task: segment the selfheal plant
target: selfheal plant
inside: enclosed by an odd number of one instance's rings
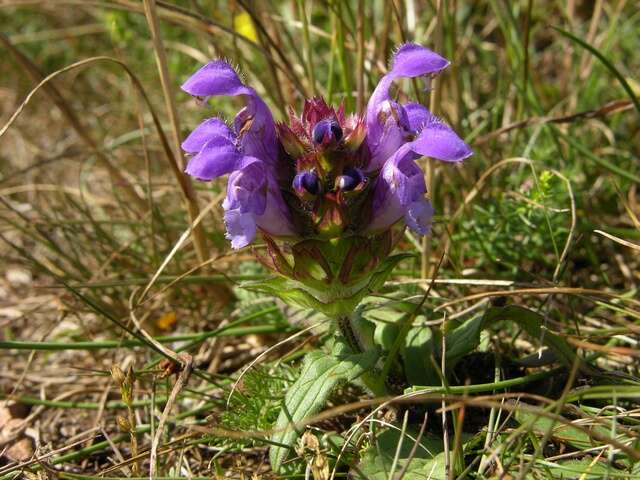
[[[389,257],[396,238],[392,232],[405,226],[421,236],[429,233],[433,209],[426,197],[424,174],[416,160],[426,156],[449,162],[459,162],[473,153],[451,128],[418,103],[400,104],[391,97],[390,90],[395,80],[404,77],[414,78],[438,74],[450,63],[437,54],[417,44],[405,44],[394,53],[390,71],[380,81],[370,98],[365,112],[346,114],[344,107],[332,108],[321,98],[306,99],[301,116],[290,110],[288,123],[277,123],[266,104],[254,89],[244,84],[231,66],[220,59],[203,66],[181,86],[189,94],[206,99],[212,96],[242,96],[247,104],[236,116],[231,127],[219,118],[208,118],[190,134],[183,144],[183,149],[192,156],[185,172],[205,182],[228,174],[227,192],[223,204],[227,238],[235,249],[249,245],[260,231],[267,245],[268,255],[259,258],[279,275],[273,281],[254,284],[254,288],[279,295],[288,302],[317,309],[332,316],[348,315],[368,291],[378,287],[401,256]]]
[[[390,71],[379,81],[364,112],[346,113],[343,105],[335,109],[320,98],[307,99],[299,116],[290,108],[288,122],[276,122],[267,106],[254,89],[246,85],[230,65],[220,60],[212,61],[196,72],[182,87],[188,94],[206,99],[212,96],[242,96],[246,103],[229,126],[220,118],[208,118],[184,140],[183,149],[192,155],[186,173],[206,182],[228,174],[226,197],[223,203],[226,235],[235,250],[251,244],[260,232],[268,249],[259,258],[278,275],[246,286],[279,296],[290,304],[316,309],[336,319],[335,325],[341,334],[334,339],[329,355],[319,350],[306,355],[299,378],[286,393],[283,409],[276,423],[270,457],[273,469],[280,470],[287,456],[299,433],[293,425],[320,410],[336,385],[346,381],[361,381],[374,394],[396,393],[391,379],[399,369],[380,368],[381,358],[396,365],[384,331],[354,312],[365,295],[381,286],[392,269],[405,255],[390,255],[399,235],[406,226],[419,236],[429,234],[433,209],[426,197],[424,173],[416,161],[424,155],[447,162],[460,162],[473,153],[451,128],[418,103],[400,104],[389,94],[394,80],[436,75],[450,63],[432,51],[415,44],[405,44],[394,53]]]
[[[468,318],[434,326],[422,303],[408,310],[406,305],[384,309],[356,308],[366,294],[380,286],[402,255],[390,255],[398,235],[406,226],[419,236],[429,234],[433,210],[426,196],[424,173],[417,162],[422,155],[448,162],[460,162],[473,152],[447,125],[418,103],[399,104],[389,93],[394,81],[403,77],[415,78],[437,74],[450,64],[444,58],[414,43],[397,49],[389,71],[377,85],[364,112],[347,114],[343,107],[332,108],[321,97],[307,100],[300,116],[290,109],[288,123],[277,123],[256,91],[242,82],[233,68],[223,61],[214,61],[201,68],[182,87],[195,97],[240,96],[247,102],[230,126],[217,117],[206,120],[183,142],[183,149],[192,155],[186,173],[205,181],[228,174],[226,197],[223,203],[227,237],[235,250],[249,245],[260,233],[268,250],[260,259],[278,275],[251,287],[277,295],[292,304],[313,308],[333,317],[338,335],[330,335],[322,348],[306,353],[298,377],[288,388],[270,440],[270,462],[274,471],[282,473],[296,465],[286,461],[304,425],[323,407],[338,384],[356,382],[376,396],[427,393],[451,393],[456,365],[480,346],[481,332],[498,322],[513,322],[532,338],[539,338],[567,368],[585,364],[562,338],[542,329],[545,316],[518,306],[490,307],[483,313],[472,312]],[[423,423],[419,434],[411,428],[408,414],[402,426],[373,436],[357,467],[349,472],[349,478],[388,478],[397,466],[409,478],[445,478],[462,473],[462,461],[447,466],[446,453],[435,450]],[[336,443],[360,453],[365,443],[336,435]],[[397,432],[409,437],[404,449]]]

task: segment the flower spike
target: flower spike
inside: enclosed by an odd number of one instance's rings
[[[184,140],[182,147],[191,157],[186,170],[187,174],[206,181],[228,174],[226,197],[223,203],[226,235],[234,249],[248,246],[260,232],[269,245],[270,265],[283,277],[300,283],[299,287],[318,300],[339,281],[341,291],[349,292],[353,285],[374,272],[390,253],[393,241],[382,250],[375,246],[380,239],[398,238],[391,232],[407,227],[421,236],[429,233],[434,209],[426,197],[425,175],[416,161],[423,155],[449,162],[459,162],[473,154],[471,149],[451,128],[418,103],[400,103],[390,96],[391,85],[399,78],[415,78],[436,75],[450,64],[445,58],[419,45],[410,43],[402,46],[394,53],[389,71],[379,82],[369,100],[365,112],[345,114],[344,104],[335,109],[319,97],[306,100],[301,115],[290,108],[287,123],[275,123],[268,107],[253,88],[246,85],[231,66],[222,60],[215,60],[205,65],[184,83],[183,89],[196,97],[241,96],[247,103],[237,114],[231,127],[219,118],[208,118]]]

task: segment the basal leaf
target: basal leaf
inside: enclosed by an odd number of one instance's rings
[[[446,480],[445,461],[442,439],[428,435],[423,436],[412,457],[411,452],[417,439],[417,435],[414,431],[403,434],[399,429],[389,429],[377,436],[371,446],[366,451],[358,467],[351,472],[351,477],[361,480],[387,480],[391,478],[398,478],[399,473],[406,467],[402,480]],[[397,460],[394,466],[394,460],[397,455]]]
[[[480,334],[485,325],[481,316],[477,316],[466,321],[461,325],[446,334],[446,361],[449,368],[453,368],[454,365],[459,359],[478,348],[480,341]]]
[[[543,344],[547,346],[553,350],[559,360],[568,367],[572,366],[574,362],[580,361],[574,349],[560,337],[545,329],[544,326],[545,322],[543,316],[538,313],[523,307],[513,305],[504,307],[493,307],[488,309],[482,318],[482,328],[487,328],[492,324],[499,321],[511,321],[516,323],[527,332],[527,334],[533,338],[541,340]]]
[[[441,381],[436,368],[432,360],[432,356],[439,364],[441,356],[441,334],[439,330],[435,330],[426,326],[412,327],[407,334],[404,347],[401,352],[404,362],[404,366],[407,377],[411,385],[440,385]],[[482,318],[478,316],[470,319],[446,334],[446,365],[449,372],[453,369],[457,361],[478,347],[483,323]]]
[[[434,345],[434,337],[432,328],[425,327],[414,327],[409,330],[405,339],[405,344],[401,354],[407,379],[411,385],[439,385],[441,381],[431,358],[432,357],[439,359],[439,353],[435,353],[437,349]]]
[[[358,354],[354,354],[343,342],[337,340],[331,354],[318,351],[309,353],[305,358],[300,376],[289,390],[285,396],[283,408],[274,427],[275,432],[270,439],[279,445],[271,446],[270,459],[272,467],[275,471],[279,470],[289,454],[290,448],[300,435],[299,424],[320,411],[335,388],[341,383],[353,381],[374,366],[378,357],[378,352],[373,350]]]

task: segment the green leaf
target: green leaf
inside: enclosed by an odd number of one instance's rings
[[[400,253],[386,258],[376,269],[369,283],[368,288],[369,291],[374,291],[380,289],[397,264],[401,261],[406,259],[413,258],[414,254],[404,253]]]
[[[402,433],[399,429],[388,429],[376,437],[375,441],[366,451],[357,469],[351,472],[352,477],[363,480],[386,480],[396,477],[407,465],[403,480],[446,480],[445,457],[443,450],[443,442],[441,438],[428,435],[422,437],[412,458],[411,453],[417,439],[417,434],[413,432]],[[394,460],[396,460],[394,469]]]
[[[532,338],[540,340],[553,351],[560,362],[569,367],[576,361],[582,362],[582,369],[591,368],[580,359],[570,345],[560,337],[545,329],[543,316],[535,312],[519,306],[490,307],[484,315],[471,318],[446,334],[446,356],[447,374],[452,370],[460,359],[477,348],[480,343],[480,335],[481,331],[500,321],[510,321],[516,323],[528,333]],[[414,385],[434,386],[441,383],[437,370],[430,358],[432,356],[439,361],[441,357],[441,331],[423,327],[412,327],[406,336],[405,343],[401,352],[404,362],[404,368],[409,382]]]
[[[556,441],[567,444],[580,449],[591,448],[595,445],[588,435],[577,428],[553,420],[549,418],[538,416],[534,413],[526,411],[516,410],[514,415],[516,420],[523,425],[528,425],[530,429],[540,435],[544,435],[551,430],[551,437]],[[608,436],[608,431],[600,427],[593,427],[601,433]]]
[[[608,477],[612,479],[619,478],[634,478],[628,476],[629,473],[607,465],[606,461],[594,461],[594,458],[587,457],[577,460],[568,460],[559,462],[555,465],[548,462],[543,462],[545,469],[539,472],[542,474],[552,473],[552,478],[563,479],[598,480]]]
[[[383,322],[377,322],[374,332],[374,342],[378,345],[385,351],[389,351],[392,347],[394,343],[400,332],[399,326],[395,323]]]
[[[439,363],[441,356],[441,332],[436,330],[426,327],[412,327],[407,334],[404,347],[401,352],[404,362],[405,373],[411,385],[440,385],[441,381],[431,357],[435,358]],[[480,342],[480,333],[483,327],[483,320],[481,315],[470,319],[446,334],[446,364],[448,371],[452,370],[460,359],[477,348]]]
[[[480,343],[480,333],[485,328],[485,323],[482,316],[476,316],[466,321],[461,325],[446,334],[446,361],[448,368],[452,368],[458,360],[476,349]]]
[[[319,412],[326,402],[333,390],[341,383],[352,381],[374,367],[379,355],[377,349],[358,354],[354,354],[344,342],[337,340],[330,355],[320,351],[311,352],[305,358],[300,376],[287,393],[284,400],[284,405],[274,427],[275,432],[270,439],[276,444],[272,446],[270,452],[271,467],[278,472],[289,453],[291,447],[300,435],[297,425]]]
[[[560,361],[570,368],[577,361],[581,361],[572,347],[560,337],[547,330],[544,325],[545,324],[544,317],[538,313],[523,307],[515,306],[508,306],[506,307],[493,307],[488,309],[483,317],[483,321],[482,328],[486,328],[492,324],[499,321],[511,321],[516,323],[525,330],[527,334],[533,338],[541,340],[543,344],[552,349]]]
[[[441,380],[430,357],[439,358],[439,354],[435,356],[437,348],[434,344],[434,339],[433,330],[428,327],[412,327],[407,334],[404,347],[401,351],[405,372],[407,379],[411,385],[441,385]]]

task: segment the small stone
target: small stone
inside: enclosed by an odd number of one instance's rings
[[[33,443],[31,439],[27,438],[22,438],[16,442],[10,447],[5,451],[4,455],[8,460],[16,462],[20,462],[28,460],[33,456],[34,452]]]
[[[6,277],[10,284],[15,286],[22,285],[27,285],[31,283],[32,279],[31,272],[25,269],[19,268],[10,268],[6,273]]]
[[[0,400],[0,430],[7,426],[13,420],[19,420],[25,418],[28,414],[28,406],[8,400]]]

